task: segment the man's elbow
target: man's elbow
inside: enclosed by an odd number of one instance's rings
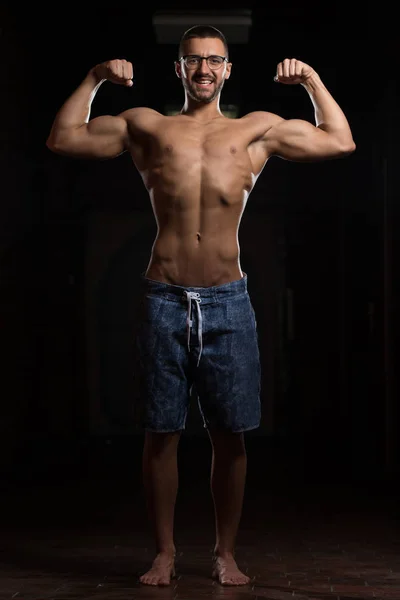
[[[52,134],[50,134],[46,141],[46,145],[48,149],[55,153],[59,153],[57,154],[63,153],[63,147],[60,141],[57,137]]]
[[[338,150],[339,156],[343,156],[344,157],[349,155],[355,152],[356,148],[356,145],[353,139],[346,141],[339,144]]]
[[[53,152],[57,152],[56,145],[54,141],[54,140],[49,137],[46,141],[46,147]]]
[[[69,136],[51,133],[46,141],[46,145],[49,150],[57,154],[66,155],[73,154],[74,150],[74,147],[72,143],[72,139]]]

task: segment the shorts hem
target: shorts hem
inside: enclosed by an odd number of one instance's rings
[[[214,426],[210,424],[204,424],[204,428],[209,429],[212,427],[221,431],[225,431],[233,433],[240,433],[256,429],[260,427],[260,423],[245,428],[237,429],[232,429],[224,427],[218,426]]]
[[[153,433],[174,433],[185,430],[185,426],[184,426],[173,429],[155,429],[147,427],[142,428],[145,430],[143,431],[145,431]]]

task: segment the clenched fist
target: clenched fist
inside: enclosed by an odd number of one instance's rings
[[[105,79],[117,84],[124,85],[130,88],[133,84],[133,68],[132,63],[127,61],[124,59],[116,59],[108,61],[99,64],[94,68],[94,72],[99,79]]]
[[[304,83],[316,72],[309,65],[296,59],[290,59],[286,58],[283,62],[278,63],[277,67],[276,76],[274,77],[274,81],[286,84],[299,84]]]

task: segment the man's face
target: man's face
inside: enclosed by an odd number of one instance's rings
[[[182,60],[176,63],[176,72],[189,96],[194,100],[198,102],[209,103],[213,101],[221,91],[225,81],[229,77],[231,69],[231,63],[224,62],[218,69],[211,69],[206,60],[202,60],[200,64],[194,69],[189,69]],[[217,38],[195,38],[185,41],[183,47],[183,55],[195,55],[203,57],[216,56],[226,57],[225,46],[221,40]]]

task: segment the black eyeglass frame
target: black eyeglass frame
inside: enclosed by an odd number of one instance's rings
[[[185,59],[189,57],[191,57],[201,59],[201,63],[198,65],[199,67],[203,60],[206,60],[207,64],[211,70],[217,70],[221,68],[224,62],[228,63],[228,58],[223,56],[217,55],[212,55],[205,57],[203,57],[199,55],[192,54],[190,55],[184,55],[179,58],[178,63],[182,60],[185,62],[185,66],[190,69],[191,68],[187,66]],[[223,59],[223,62],[216,68],[218,69],[214,69],[208,64],[208,59],[212,58],[214,57],[222,59]]]

